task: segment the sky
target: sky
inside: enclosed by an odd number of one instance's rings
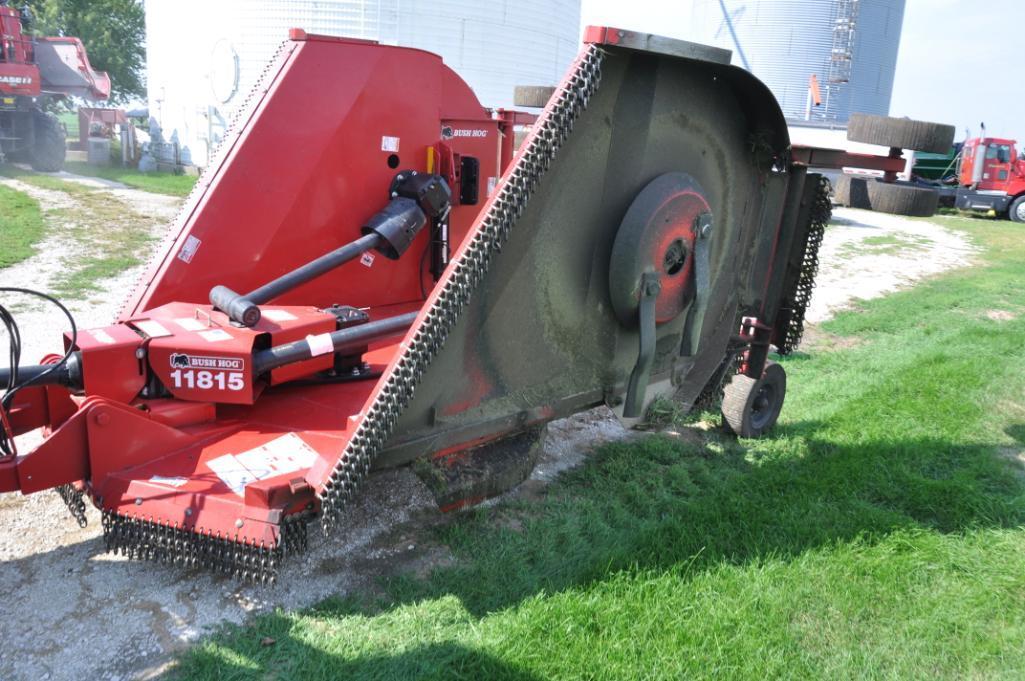
[[[979,124],[983,121],[990,136],[1025,140],[1025,83],[1020,78],[1025,32],[1025,0],[907,0],[889,115],[954,124],[957,130],[956,139],[963,139],[967,127],[973,135],[979,134]],[[581,17],[583,25],[600,24],[688,39],[687,20],[689,13],[687,0],[582,0]]]

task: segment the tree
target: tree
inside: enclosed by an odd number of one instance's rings
[[[31,24],[32,31],[38,36],[73,36],[81,39],[94,69],[108,72],[112,85],[111,103],[122,103],[135,98],[144,98],[146,94],[144,71],[145,65],[145,12],[140,0],[26,0],[34,18]],[[11,5],[19,4],[12,0]]]

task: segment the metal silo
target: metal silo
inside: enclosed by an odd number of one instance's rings
[[[749,69],[772,89],[788,118],[805,119],[810,75],[815,75],[820,87],[822,104],[810,111],[810,120],[844,124],[852,111],[888,115],[905,0],[692,0],[692,34],[696,40],[731,49],[734,63]]]
[[[472,86],[484,106],[510,106],[515,84],[555,84],[574,56],[579,42],[580,0],[526,0],[484,3],[463,0],[146,0],[149,107],[165,138],[179,143],[183,162],[203,166],[230,119],[252,87],[266,63],[292,26],[308,32],[359,38],[435,51]]]

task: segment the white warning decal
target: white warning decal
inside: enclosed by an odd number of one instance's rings
[[[382,136],[381,149],[382,151],[396,153],[399,151],[400,137]]]
[[[141,331],[151,338],[158,338],[173,335],[161,324],[154,320],[142,320],[132,323]]]
[[[297,435],[293,433],[288,433],[261,446],[236,455],[227,454],[207,462],[207,466],[237,495],[243,496],[245,486],[251,482],[303,470],[311,467],[317,459],[317,452]]]
[[[178,259],[186,263],[190,263],[201,245],[202,241],[194,236],[189,235],[186,239],[178,254]]]
[[[212,330],[200,332],[198,335],[209,342],[215,342],[229,340],[233,337],[228,333],[220,328]]]
[[[102,329],[88,330],[87,333],[93,337],[98,342],[106,344],[115,344],[116,342],[114,338],[106,331]]]
[[[291,313],[285,310],[273,309],[266,309],[261,311],[261,317],[270,321],[279,322],[296,320],[298,318]]]
[[[492,176],[488,178],[487,185],[487,189],[486,196],[489,197],[493,194],[497,184],[497,177]]]
[[[374,255],[368,252],[364,252],[360,259],[361,264],[362,264],[368,268],[372,266],[375,259]]]
[[[189,481],[184,477],[169,477],[154,475],[149,480],[149,482],[157,484],[169,486],[177,488],[184,485]]]
[[[174,321],[177,325],[188,331],[200,331],[208,327],[206,323],[194,317],[184,317],[182,318],[176,318]]]

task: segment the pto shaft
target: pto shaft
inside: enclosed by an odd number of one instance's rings
[[[387,318],[336,331],[335,332],[288,343],[257,352],[253,357],[254,374],[259,375],[282,366],[309,359],[316,356],[330,352],[341,352],[360,348],[372,342],[404,333],[412,324],[418,313],[409,313]]]
[[[376,249],[390,259],[397,259],[403,254],[426,223],[428,219],[416,201],[406,197],[396,196],[380,211],[370,218],[362,228],[364,236],[322,256],[244,295],[240,294],[225,286],[215,286],[210,292],[209,297],[212,305],[226,314],[232,320],[247,327],[255,326],[261,318],[260,305],[288,292],[352,260],[370,249]]]

